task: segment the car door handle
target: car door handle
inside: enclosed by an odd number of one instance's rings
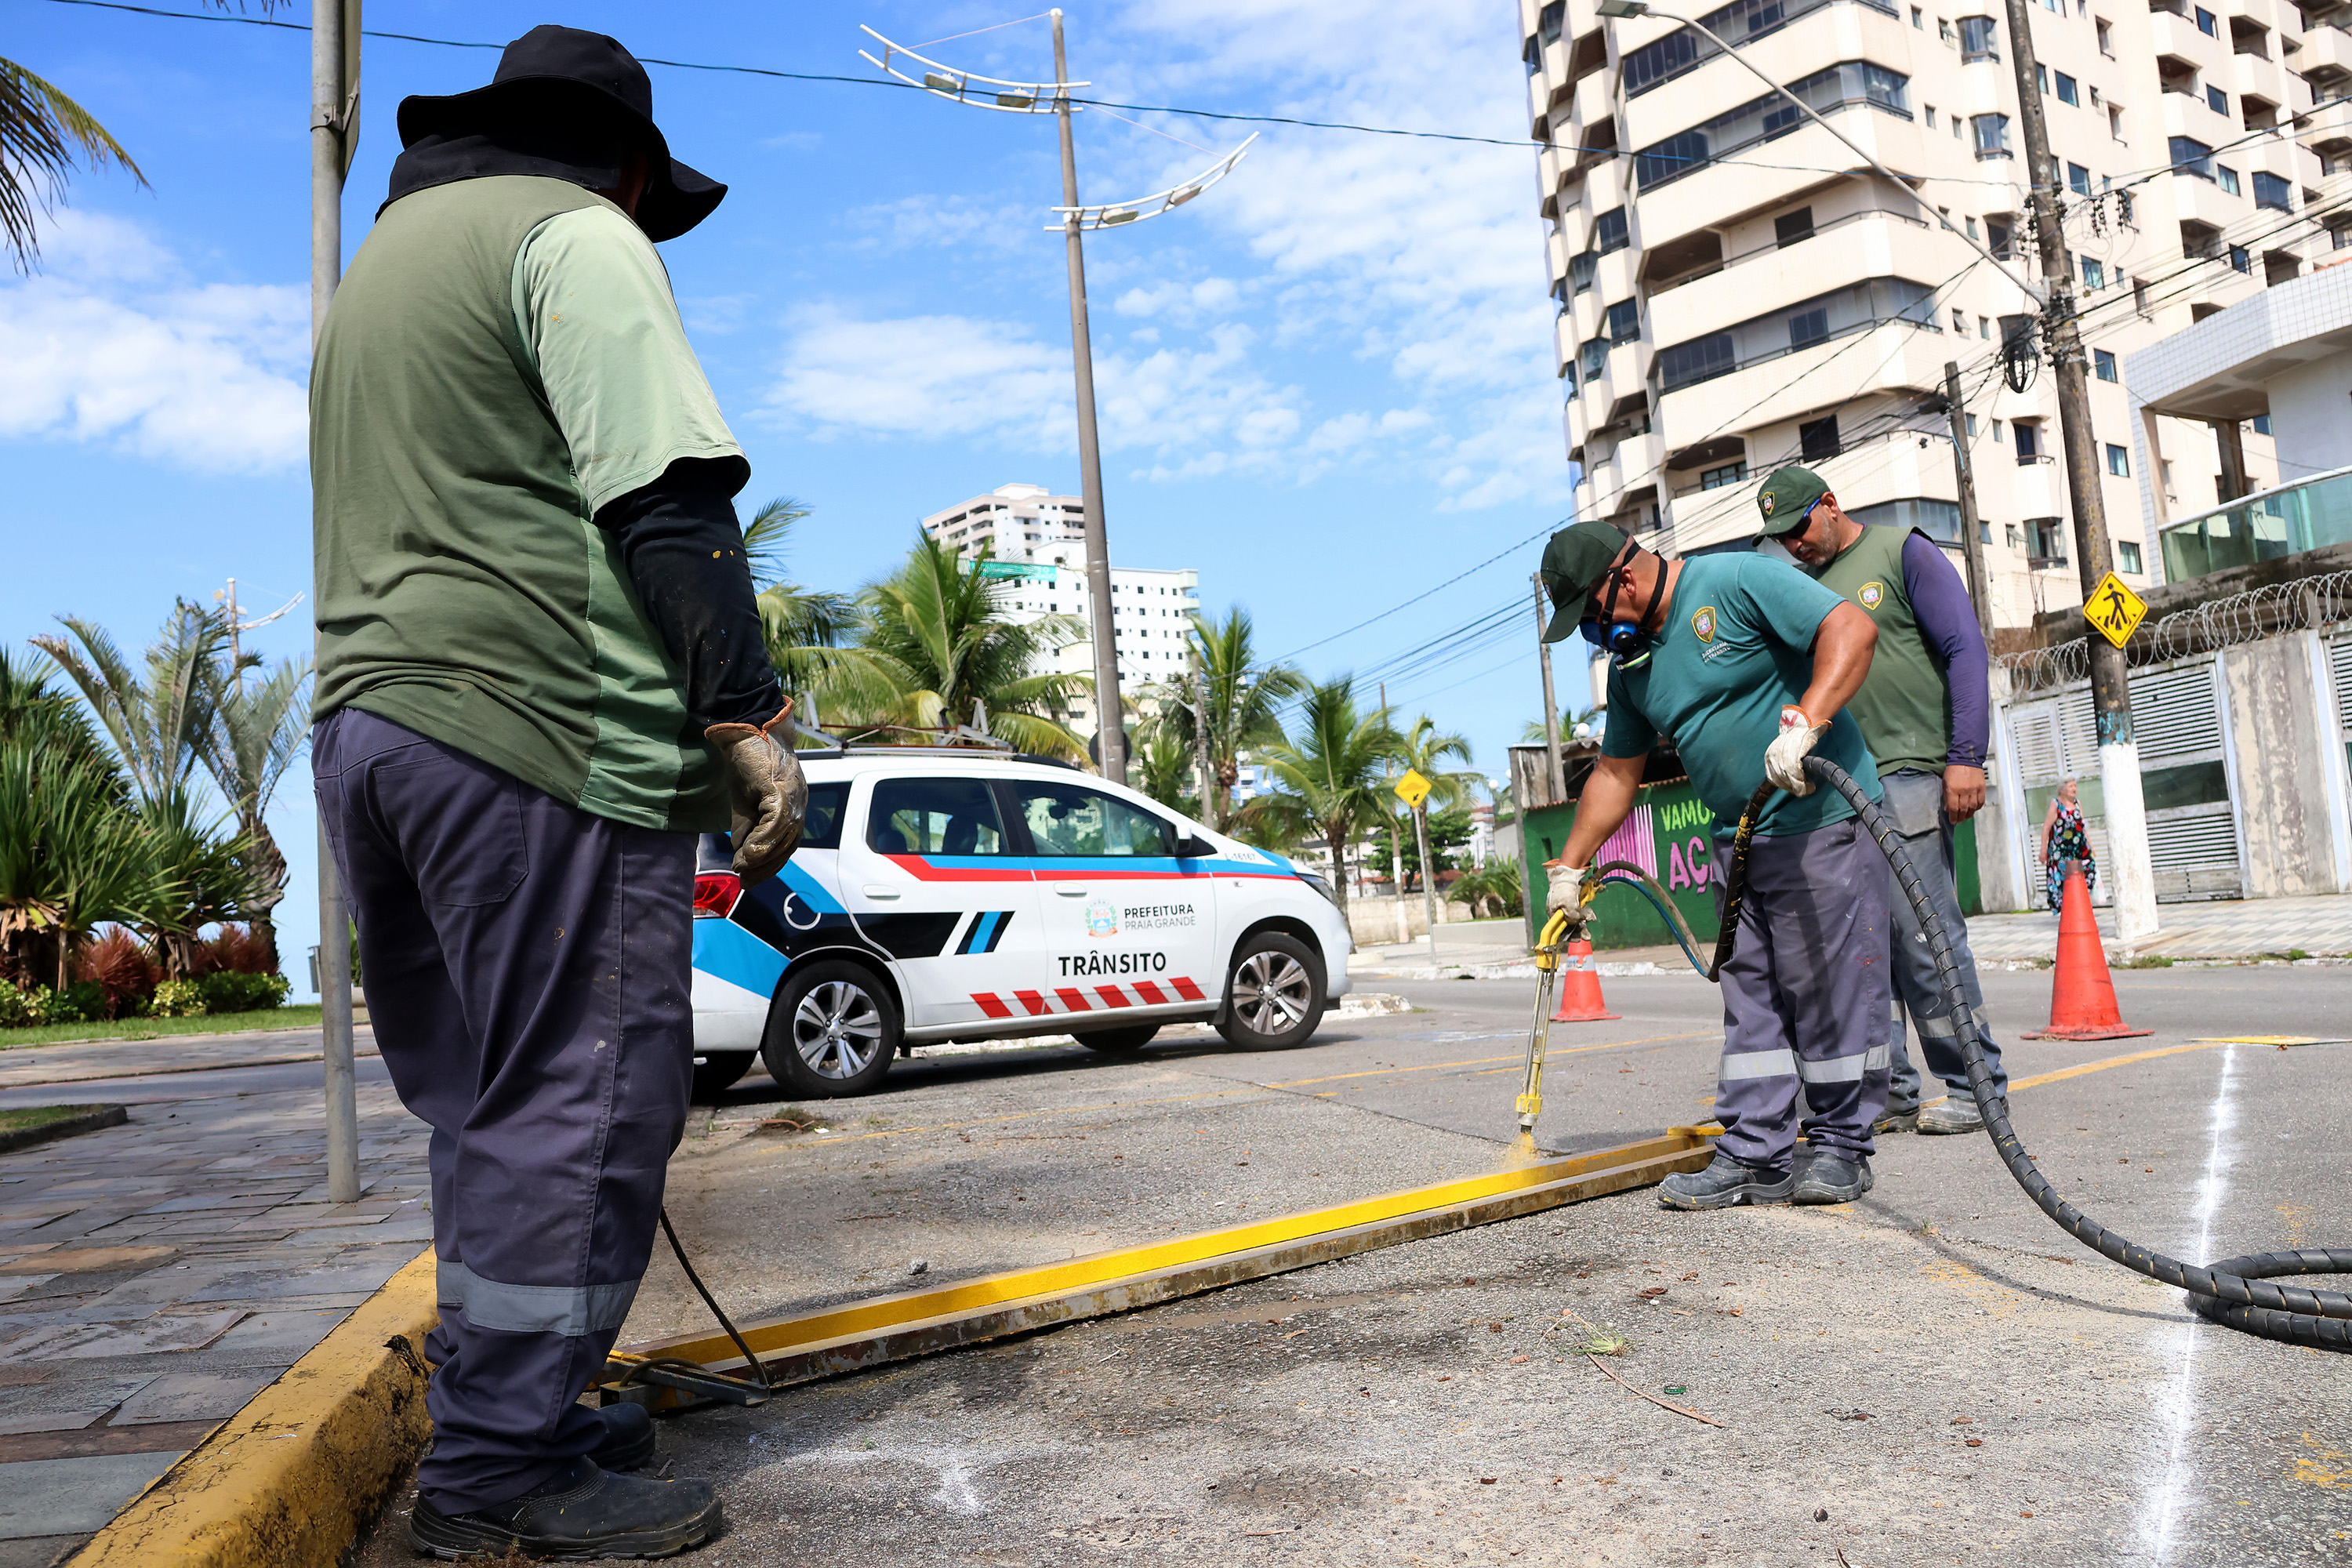
[[[1057,886],[1055,890],[1060,896],[1067,898],[1081,898],[1087,896],[1088,889],[1082,887]]]
[[[863,889],[864,894],[870,898],[881,900],[895,900],[900,898],[902,889],[889,885],[867,884]]]

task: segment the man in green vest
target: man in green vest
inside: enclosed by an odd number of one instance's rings
[[[732,826],[735,872],[746,883],[772,876],[795,847],[806,805],[785,701],[768,658],[731,499],[750,472],[688,345],[656,243],[687,232],[715,208],[726,189],[669,157],[643,67],[609,37],[545,26],[509,46],[488,87],[403,102],[389,196],[327,313],[310,382],[319,650],[313,759],[321,816],[356,921],[377,1045],[402,1101],[429,1126],[439,1324],[425,1344],[434,1444],[420,1465],[411,1541],[434,1556],[661,1557],[707,1540],[720,1516],[708,1483],[626,1475],[653,1457],[656,1436],[642,1407],[578,1403],[612,1347],[647,1264],[669,1156],[682,1133],[691,1072],[690,936],[698,834]]]
[[[1987,651],[1972,604],[1945,552],[1917,529],[1865,526],[1843,510],[1819,474],[1794,464],[1774,472],[1759,492],[1763,538],[1776,540],[1822,584],[1870,615],[1880,634],[1867,679],[1849,705],[1879,766],[1886,815],[1905,839],[1910,859],[1952,945],[1966,1003],[1978,1023],[1995,1088],[2005,1094],[2006,1079],[1998,1046],[1985,1029],[1981,988],[1968,942],[1955,879],[1953,830],[1984,805],[1990,717]],[[1894,993],[1891,1087],[1878,1131],[1974,1132],[1983,1126],[1959,1049],[1957,1026],[1919,918],[1901,890],[1890,884]],[[1927,1068],[1945,1085],[1945,1097],[1922,1110],[1921,1075],[1906,1050],[1902,1016],[1906,1008],[1918,1032]]]

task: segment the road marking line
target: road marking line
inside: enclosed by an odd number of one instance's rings
[[[1374,1076],[1394,1076],[1458,1068],[1488,1066],[1495,1063],[1524,1061],[1524,1051],[1509,1055],[1405,1068],[1375,1069],[1323,1077],[1268,1083],[1267,1088],[1288,1088]],[[1717,1028],[1557,1049],[1549,1052],[1548,1056],[1556,1057],[1721,1034]]]
[[[2039,1086],[2115,1068],[2185,1053],[2207,1050],[2231,1042],[2200,1041],[2193,1044],[2152,1049],[2088,1063],[2012,1080],[2009,1086],[2010,1091]]]
[[[2164,1398],[2169,1438],[2166,1467],[2155,1502],[2152,1522],[2152,1561],[2159,1566],[2170,1558],[2176,1525],[2189,1480],[2186,1449],[2193,1429],[2198,1332],[2203,1321],[2193,1316],[2177,1329],[2177,1371]],[[2237,1121],[2233,1102],[2235,1044],[2226,1046],[2210,1114],[2208,1156],[2194,1213],[2197,1225],[2196,1242],[2187,1256],[2200,1259],[2210,1258],[2210,1231],[2228,1183],[2224,1174],[2230,1133]]]

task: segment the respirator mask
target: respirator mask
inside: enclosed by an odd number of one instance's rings
[[[1612,564],[1608,595],[1597,620],[1588,618],[1580,623],[1579,630],[1587,641],[1609,655],[1613,668],[1629,671],[1645,665],[1652,656],[1652,638],[1642,624],[1647,621],[1664,585],[1664,574],[1662,570],[1636,621],[1623,624],[1614,620],[1614,612],[1625,580],[1618,565]],[[1634,545],[1633,559],[1643,552]]]

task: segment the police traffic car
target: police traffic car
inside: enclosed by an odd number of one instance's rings
[[[707,835],[698,855],[692,950],[697,1098],[708,1098],[742,1077],[756,1052],[788,1094],[824,1099],[876,1089],[898,1056],[930,1044],[1067,1033],[1100,1051],[1138,1051],[1167,1024],[1204,1020],[1244,1049],[1297,1045],[1313,1034],[1329,1000],[1348,991],[1348,926],[1320,881],[1281,858],[1203,829],[1136,792],[1053,761],[967,748],[851,747],[799,752],[810,788],[805,833],[782,875],[746,892],[730,870],[728,837]]]

